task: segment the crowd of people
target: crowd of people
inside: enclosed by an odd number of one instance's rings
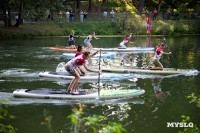
[[[70,10],[71,11],[67,10],[65,11],[67,12],[59,11],[58,14],[58,18],[61,22],[62,19],[66,19],[66,22],[70,23],[69,22],[73,23],[74,21],[74,17],[76,17],[74,11]],[[87,22],[88,14],[87,10],[80,10],[79,15],[79,21],[80,23]],[[46,13],[46,17],[48,22],[53,21],[51,18],[51,14],[49,10],[47,10]],[[114,22],[115,14],[114,10],[111,10],[110,15],[111,21]],[[103,13],[103,16],[106,21],[108,17],[108,13],[106,9]]]

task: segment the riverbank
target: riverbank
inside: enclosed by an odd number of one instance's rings
[[[29,38],[40,37],[61,36],[67,36],[69,35],[71,30],[75,30],[75,34],[77,35],[86,36],[92,32],[95,31],[97,35],[123,35],[127,34],[131,32],[135,35],[148,35],[146,28],[146,21],[138,22],[128,20],[130,21],[125,24],[129,25],[126,28],[122,30],[120,22],[99,22],[77,23],[32,23],[20,25],[18,28],[14,27],[6,28],[2,25],[0,25],[0,33],[1,39],[16,38]],[[190,34],[200,34],[200,25],[199,21],[163,21],[159,20],[161,21],[152,21],[151,30],[151,35],[163,35],[161,34],[169,35]]]

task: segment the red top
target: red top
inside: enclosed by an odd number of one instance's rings
[[[82,55],[82,53],[78,51],[77,51],[75,55],[75,57],[76,57],[80,55]]]
[[[160,59],[162,55],[161,52],[162,51],[164,50],[160,47],[158,47],[155,53],[154,59],[155,58],[156,59]]]

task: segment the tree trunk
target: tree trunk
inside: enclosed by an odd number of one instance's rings
[[[158,12],[160,12],[160,8],[162,4],[162,2],[159,2],[158,8]]]
[[[108,0],[107,1],[106,6],[108,11],[109,3],[108,5]]]
[[[17,28],[21,23],[22,25],[22,19],[21,15],[23,10],[23,2],[20,2],[20,7],[18,15],[18,20],[15,25]]]
[[[8,20],[6,14],[6,10],[4,6],[2,6],[3,15],[4,25],[6,27],[8,27]]]
[[[98,14],[98,19],[100,19],[100,7],[99,0],[97,0],[97,4]]]
[[[139,10],[141,13],[144,7],[144,0],[139,0]]]
[[[77,9],[81,10],[81,0],[77,0]]]
[[[74,0],[74,15],[76,15],[77,11],[77,2],[78,1]]]
[[[92,3],[91,5],[91,0],[89,0],[89,6],[88,10],[91,10],[92,5],[91,7]]]
[[[8,27],[12,26],[11,21],[10,8],[9,6],[8,8]]]
[[[135,3],[134,0],[132,0],[132,5],[134,6]]]

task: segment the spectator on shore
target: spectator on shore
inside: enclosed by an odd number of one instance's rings
[[[84,12],[81,10],[79,14],[80,14],[80,23],[83,23]]]
[[[7,19],[9,19],[8,12],[8,10],[6,10],[6,15]]]
[[[170,19],[171,12],[169,7],[166,13],[167,17],[167,20],[171,20]]]
[[[88,11],[84,10],[84,21],[87,22],[87,12]]]
[[[153,11],[153,20],[156,20],[157,14],[158,13],[156,9]]]
[[[178,10],[175,10],[174,17],[175,15],[175,20],[179,20],[179,14]]]
[[[19,18],[17,14],[15,17],[16,20],[16,24],[18,22],[18,18]]]
[[[144,20],[146,17],[145,18],[146,12],[145,8],[143,8],[142,13],[142,19]]]
[[[104,10],[104,11],[103,15],[105,20],[107,19],[107,10]]]
[[[29,20],[29,12],[26,12],[26,21],[28,24]]]
[[[114,22],[114,18],[115,12],[112,10],[110,13],[111,17],[111,21]]]
[[[63,15],[62,11],[59,11],[59,20],[62,20],[62,15]]]
[[[50,22],[51,16],[50,17],[50,12],[47,8],[46,14],[47,20],[47,22]]]
[[[69,23],[69,19],[70,13],[67,9],[66,14],[66,18],[68,23]]]
[[[74,13],[71,9],[70,14],[70,22],[73,23],[73,19]]]

